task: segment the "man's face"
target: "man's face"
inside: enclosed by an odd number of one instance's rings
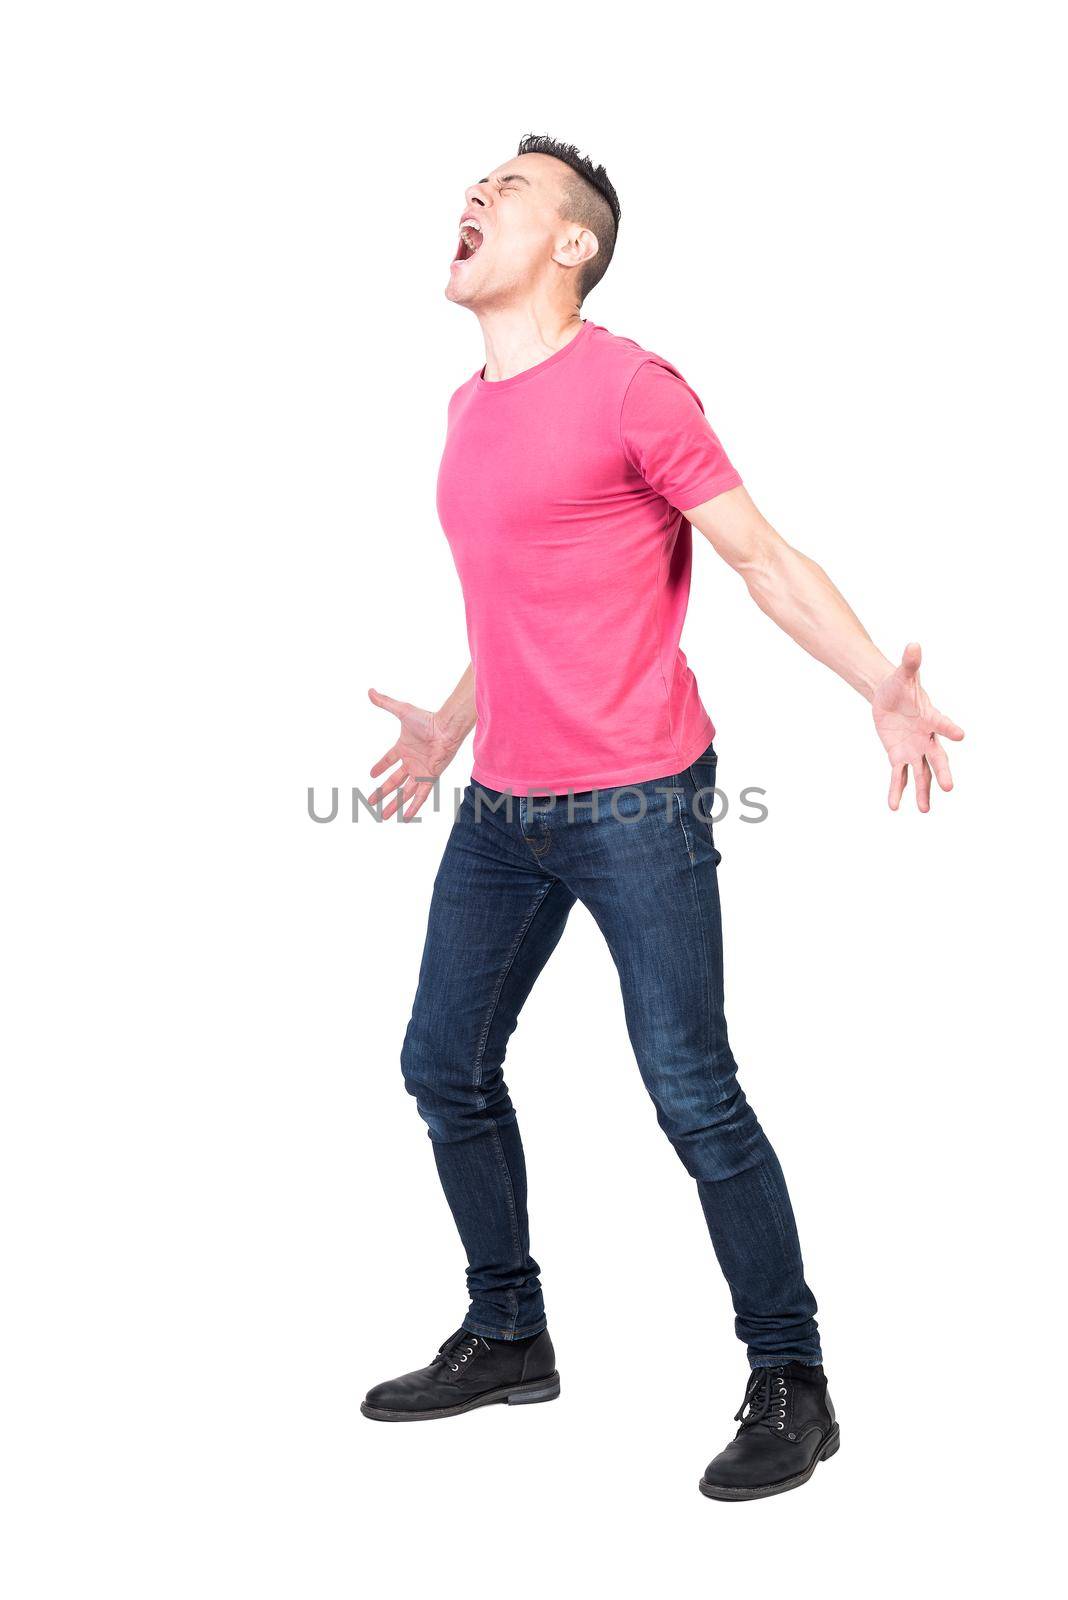
[[[446,295],[450,300],[477,310],[525,299],[549,269],[555,253],[568,239],[568,224],[559,215],[569,168],[551,156],[528,154],[511,158],[466,191],[457,252],[451,266]]]

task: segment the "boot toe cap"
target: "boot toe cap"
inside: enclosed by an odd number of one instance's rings
[[[705,1469],[702,1481],[709,1486],[726,1488],[747,1487],[753,1476],[751,1462],[746,1462],[734,1455],[728,1450],[723,1451],[712,1460]]]
[[[452,1397],[439,1392],[423,1371],[417,1371],[387,1380],[369,1390],[362,1404],[367,1408],[400,1412],[415,1412],[447,1405]]]
[[[370,1389],[365,1396],[363,1404],[372,1408],[383,1409],[401,1409],[404,1396],[404,1392],[395,1380],[384,1382]]]
[[[766,1486],[786,1479],[807,1464],[804,1453],[766,1433],[755,1431],[735,1439],[708,1464],[702,1481],[710,1487],[743,1490]]]

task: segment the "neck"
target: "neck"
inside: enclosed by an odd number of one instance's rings
[[[575,337],[583,324],[580,309],[574,306],[550,307],[529,304],[497,308],[479,314],[486,355],[484,378],[491,382],[510,378],[548,358]]]

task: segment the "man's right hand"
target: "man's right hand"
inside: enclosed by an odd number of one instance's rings
[[[395,716],[399,723],[393,744],[369,771],[375,779],[394,767],[389,776],[369,797],[369,804],[374,805],[392,795],[382,812],[383,820],[391,818],[401,805],[405,807],[402,821],[412,820],[433,790],[433,782],[451,762],[470,726],[448,706],[440,712],[431,712],[392,698],[372,688],[368,692],[372,703]]]

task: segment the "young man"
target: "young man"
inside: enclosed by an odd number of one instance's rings
[[[502,1071],[508,1036],[577,899],[590,909],[608,943],[620,977],[630,1038],[661,1124],[694,1180],[751,1364],[737,1435],[708,1467],[699,1487],[713,1499],[751,1499],[797,1487],[839,1446],[791,1204],[778,1161],[738,1083],[724,1019],[718,861],[708,814],[716,768],[714,731],[679,643],[688,596],[692,524],[745,580],[756,603],[794,639],[868,698],[891,765],[889,805],[897,810],[911,767],[920,811],[928,810],[932,772],[945,791],[952,783],[940,736],[963,737],[919,687],[919,647],[910,644],[897,668],[878,650],[823,570],[783,541],[756,509],[687,383],[669,362],[581,317],[581,304],[611,263],[621,209],[612,183],[572,147],[531,135],[509,160],[468,189],[446,295],[478,316],[486,364],[452,395],[437,501],[465,593],[472,663],[439,712],[424,711],[371,690],[372,701],[399,719],[394,743],[372,770],[384,816],[413,817],[474,725],[474,768],[435,885],[418,988],[401,1058],[406,1084],[427,1124],[442,1184],[468,1258],[469,1312],[429,1366],[373,1388],[361,1408],[371,1419],[405,1421],[454,1415],[491,1402],[534,1403],[560,1393],[536,1261],[530,1256],[523,1149]]]

